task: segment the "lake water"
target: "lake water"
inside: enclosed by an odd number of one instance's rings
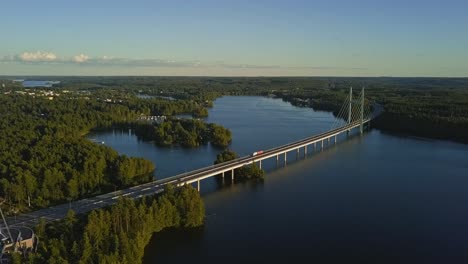
[[[343,135],[337,145],[332,145],[321,152],[315,152],[295,163],[295,153],[288,154],[288,165],[275,169],[274,161],[264,163],[268,171],[264,184],[251,182],[220,186],[212,180],[202,181],[202,194],[208,214],[204,228],[189,231],[168,231],[155,234],[146,249],[144,263],[169,263],[196,262],[213,263],[227,260],[231,262],[258,263],[285,261],[308,263],[467,263],[468,256],[468,146],[444,141],[437,141],[391,135],[374,129],[361,136],[354,134],[347,141]],[[215,101],[215,107],[210,110],[208,121],[222,124],[233,131],[232,148],[244,156],[256,150],[269,148],[328,130],[335,120],[331,114],[293,106],[278,99],[258,97],[224,97]],[[89,135],[126,154],[149,158],[158,165],[157,177],[162,177],[211,164],[219,150],[206,146],[196,149],[158,148],[150,143],[140,142],[131,133],[114,131]]]
[[[58,84],[61,82],[59,81],[52,81],[34,80],[24,80],[22,83],[23,87],[29,88],[36,87],[42,87],[51,88],[54,84]]]

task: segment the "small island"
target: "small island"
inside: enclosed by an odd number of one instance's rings
[[[249,165],[235,169],[234,172],[235,178],[243,181],[248,180],[259,180],[263,181],[264,180],[265,172],[264,170],[260,168],[254,163],[250,164],[252,165]],[[217,155],[217,157],[215,161],[214,160],[214,165],[233,160],[239,157],[236,152],[233,151],[229,149],[225,149],[225,150]],[[220,176],[217,177],[220,178]]]
[[[230,143],[232,139],[231,131],[219,125],[211,123],[206,123],[201,120],[191,119],[185,119],[171,118],[164,122],[157,124],[137,123],[135,126],[135,134],[143,140],[153,141],[160,146],[174,146],[178,145],[189,148],[196,147],[209,142],[216,147],[227,147]]]

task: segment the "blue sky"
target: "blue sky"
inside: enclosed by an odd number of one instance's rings
[[[44,1],[2,0],[0,22],[0,75],[182,75],[225,76],[468,76],[468,1],[397,0],[391,1],[340,1],[336,0],[282,1],[241,0],[233,1],[124,1],[116,0]]]

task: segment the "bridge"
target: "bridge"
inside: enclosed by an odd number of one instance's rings
[[[84,213],[116,203],[119,197],[127,197],[135,199],[162,192],[165,185],[170,184],[178,186],[186,184],[196,184],[200,192],[200,182],[205,179],[219,175],[224,178],[226,174],[231,176],[231,180],[234,181],[235,175],[235,169],[252,164],[257,164],[261,169],[263,160],[275,158],[277,165],[282,162],[285,166],[287,162],[287,154],[291,152],[295,152],[298,159],[302,152],[305,157],[309,151],[320,150],[332,143],[336,144],[338,136],[342,134],[349,134],[351,130],[358,128],[361,135],[364,129],[379,112],[374,104],[373,110],[370,104],[364,97],[364,87],[357,99],[353,99],[352,87],[349,94],[336,117],[336,121],[332,125],[329,131],[300,140],[264,151],[260,154],[241,157],[230,161],[202,168],[170,177],[146,183],[121,190],[59,205],[12,217],[8,217],[5,222],[10,226],[22,226],[31,227],[36,225],[42,217],[46,221],[52,221],[64,218],[69,209],[73,209],[77,213]]]

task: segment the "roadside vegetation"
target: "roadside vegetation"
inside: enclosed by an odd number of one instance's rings
[[[169,185],[164,193],[158,197],[154,196],[135,201],[127,198],[123,198],[109,208],[95,210],[86,215],[75,215],[74,211],[69,211],[65,219],[49,224],[42,222],[35,228],[36,235],[40,237],[37,252],[22,256],[18,254],[13,255],[12,263],[78,263],[82,264],[93,263],[141,263],[144,253],[144,248],[149,242],[153,234],[167,228],[195,228],[203,225],[205,216],[205,210],[203,202],[197,190],[188,185],[176,189]]]

